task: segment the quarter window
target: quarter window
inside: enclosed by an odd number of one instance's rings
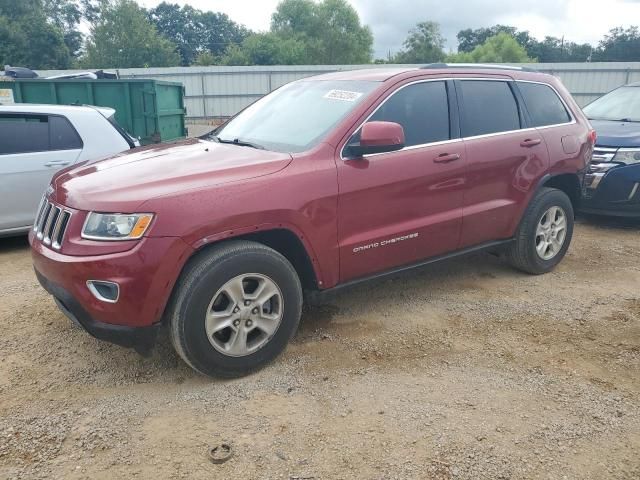
[[[532,122],[535,127],[561,124],[569,122],[571,118],[562,102],[554,90],[547,85],[527,82],[517,82],[518,86],[523,98]]]
[[[66,150],[81,149],[83,145],[79,136],[67,118],[52,116],[49,120],[50,150]]]
[[[447,92],[445,82],[436,81],[419,83],[402,88],[387,100],[368,121],[383,121],[399,123],[404,129],[406,146],[412,146],[446,140],[450,139],[449,110]]]
[[[463,80],[459,82],[463,103],[461,119],[462,136],[467,137],[516,130],[521,128],[518,106],[508,83],[503,81]]]

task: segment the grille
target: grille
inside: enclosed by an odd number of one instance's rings
[[[71,212],[48,201],[43,198],[33,228],[37,238],[47,245],[54,249],[58,250],[61,248],[65,233],[71,216]]]
[[[596,146],[593,152],[592,157],[592,163],[602,163],[611,162],[613,158],[617,152],[618,148],[612,148],[600,147]]]

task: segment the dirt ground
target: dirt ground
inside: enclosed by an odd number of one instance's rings
[[[570,253],[555,272],[538,278],[515,272],[491,255],[480,255],[419,270],[341,292],[316,303],[305,313],[300,331],[283,356],[261,372],[240,380],[220,381],[198,376],[179,360],[165,337],[150,359],[94,339],[70,323],[36,282],[25,239],[0,239],[0,478],[35,478],[352,479],[574,479],[640,479],[640,223],[588,219],[579,221]],[[234,457],[218,466],[207,459],[208,449],[224,441],[232,444]]]

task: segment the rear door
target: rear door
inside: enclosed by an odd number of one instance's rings
[[[359,128],[349,141],[337,162],[340,193],[338,215],[341,281],[346,281],[441,254],[457,248],[461,226],[465,160],[464,144],[460,138],[457,120],[450,116],[450,111],[457,112],[453,82],[440,80],[418,82],[400,87],[383,101],[367,121],[388,121],[402,124],[405,133],[406,147],[399,151],[370,155],[360,158],[349,157],[348,145],[359,142]]]
[[[461,248],[469,247],[497,240],[506,239],[512,236],[523,206],[528,200],[537,181],[548,169],[549,159],[544,137],[534,128],[529,128],[515,85],[511,80],[485,79],[456,79],[456,89],[460,106],[460,123],[468,160],[467,187],[465,191]]]
[[[68,120],[64,116],[2,112],[0,116],[0,191],[3,197],[0,203],[0,230],[27,227],[33,222],[38,204],[43,193],[55,172],[76,161],[82,150],[82,142],[79,136]]]

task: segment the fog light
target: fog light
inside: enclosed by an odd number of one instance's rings
[[[90,280],[86,282],[88,288],[95,298],[103,302],[112,303],[117,303],[119,296],[119,285],[114,282],[94,280]]]

